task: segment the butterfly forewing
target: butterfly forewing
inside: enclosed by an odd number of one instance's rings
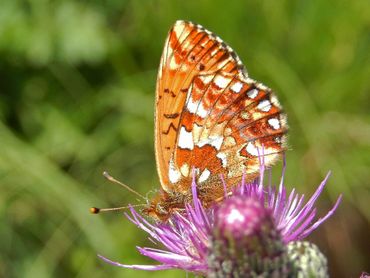
[[[253,179],[258,174],[259,164],[259,156],[263,153],[266,166],[271,165],[285,148],[287,125],[276,97],[269,88],[249,78],[237,55],[219,38],[198,25],[179,20],[170,31],[165,44],[157,80],[156,103],[155,146],[158,172],[163,190],[169,193],[174,192],[185,194],[189,193],[192,169],[195,169],[201,199],[211,199],[224,189],[220,186],[219,175],[223,174],[228,181],[233,182],[245,173],[248,179]],[[214,194],[205,195],[207,190],[213,190]]]
[[[200,74],[214,73],[222,69],[223,72],[231,74],[244,74],[241,63],[221,40],[203,28],[198,25],[183,21],[178,21],[170,31],[167,38],[162,56],[157,82],[156,101],[156,144],[156,155],[158,170],[162,186],[164,189],[173,187],[169,178],[169,174],[171,158],[173,158],[179,132],[179,124],[180,120],[188,94],[190,86],[193,81],[194,77]]]

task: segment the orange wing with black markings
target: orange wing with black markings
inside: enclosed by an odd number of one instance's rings
[[[155,146],[157,166],[162,187],[169,190],[173,188],[172,183],[169,178],[169,173],[171,161],[173,157],[178,137],[180,120],[188,94],[190,86],[194,80],[195,76],[214,73],[220,70],[231,75],[246,75],[242,64],[231,49],[218,38],[202,27],[185,21],[177,21],[169,33],[165,45],[161,60],[157,81],[156,97],[155,134]]]
[[[223,189],[218,175],[222,174],[231,185],[246,172],[246,179],[254,179],[258,174],[260,153],[263,147],[265,166],[271,166],[285,149],[287,126],[285,117],[273,92],[265,86],[250,78],[236,53],[218,37],[199,25],[184,21],[177,21],[168,34],[161,60],[157,81],[155,124],[155,149],[158,173],[163,191],[152,201],[151,208],[147,212],[159,216],[158,206],[163,212],[173,208],[180,208],[189,198],[192,172],[194,168],[199,191],[199,198],[206,204],[223,196]]]

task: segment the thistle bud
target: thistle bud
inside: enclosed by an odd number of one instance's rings
[[[297,277],[304,278],[314,277],[323,278],[329,277],[328,272],[327,264],[327,260],[325,256],[321,252],[315,244],[305,241],[294,241],[287,244],[289,259],[293,262],[294,266],[297,271]]]

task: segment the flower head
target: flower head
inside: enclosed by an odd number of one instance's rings
[[[215,214],[215,222],[210,239],[208,258],[208,277],[242,277],[248,274],[252,277],[287,277],[295,272],[288,258],[286,247],[282,239],[280,231],[276,229],[272,215],[271,210],[265,207],[258,199],[251,197],[244,197],[239,195],[227,199],[220,205]]]
[[[274,273],[274,265],[278,264],[279,273],[292,273],[296,268],[289,260],[288,244],[300,240],[307,236],[334,213],[341,200],[341,195],[337,200],[334,206],[325,216],[314,221],[316,217],[315,202],[324,188],[328,178],[328,174],[310,199],[305,204],[303,195],[297,194],[294,189],[288,194],[284,184],[284,170],[280,183],[277,188],[270,185],[264,186],[263,179],[265,172],[264,164],[261,162],[260,178],[251,183],[246,183],[243,179],[240,185],[235,187],[231,194],[225,194],[225,200],[209,209],[203,207],[197,195],[197,186],[194,179],[192,183],[193,204],[186,204],[184,213],[174,213],[167,222],[151,223],[142,216],[134,209],[130,209],[131,215],[126,214],[127,218],[141,229],[147,232],[153,242],[162,244],[164,249],[143,247],[137,247],[140,253],[159,262],[159,265],[127,265],[112,261],[100,255],[103,260],[115,265],[127,268],[147,270],[160,270],[177,268],[190,272],[211,277],[223,277],[216,274],[221,266],[224,270],[228,268],[241,272],[246,271],[251,271],[250,266],[257,268],[264,264],[269,266],[265,269],[260,269],[261,273]],[[249,269],[240,268],[241,260],[254,260],[255,266],[249,262]]]

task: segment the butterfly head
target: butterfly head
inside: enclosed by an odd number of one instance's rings
[[[149,207],[143,209],[142,212],[146,215],[147,215],[153,219],[157,220],[158,221],[164,222],[168,219],[170,215],[168,211],[160,204],[159,203],[155,204],[151,203],[149,206]]]
[[[148,216],[156,220],[164,222],[169,218],[170,214],[170,209],[168,205],[168,201],[167,201],[169,198],[168,194],[164,192],[161,192],[155,196],[150,202],[147,207],[142,210],[143,213]]]
[[[143,214],[147,215],[157,221],[166,222],[169,218],[172,215],[176,212],[180,212],[184,210],[185,205],[184,204],[188,202],[188,197],[191,196],[187,194],[183,194],[176,192],[167,193],[166,191],[161,191],[151,199],[147,207],[142,210]]]

